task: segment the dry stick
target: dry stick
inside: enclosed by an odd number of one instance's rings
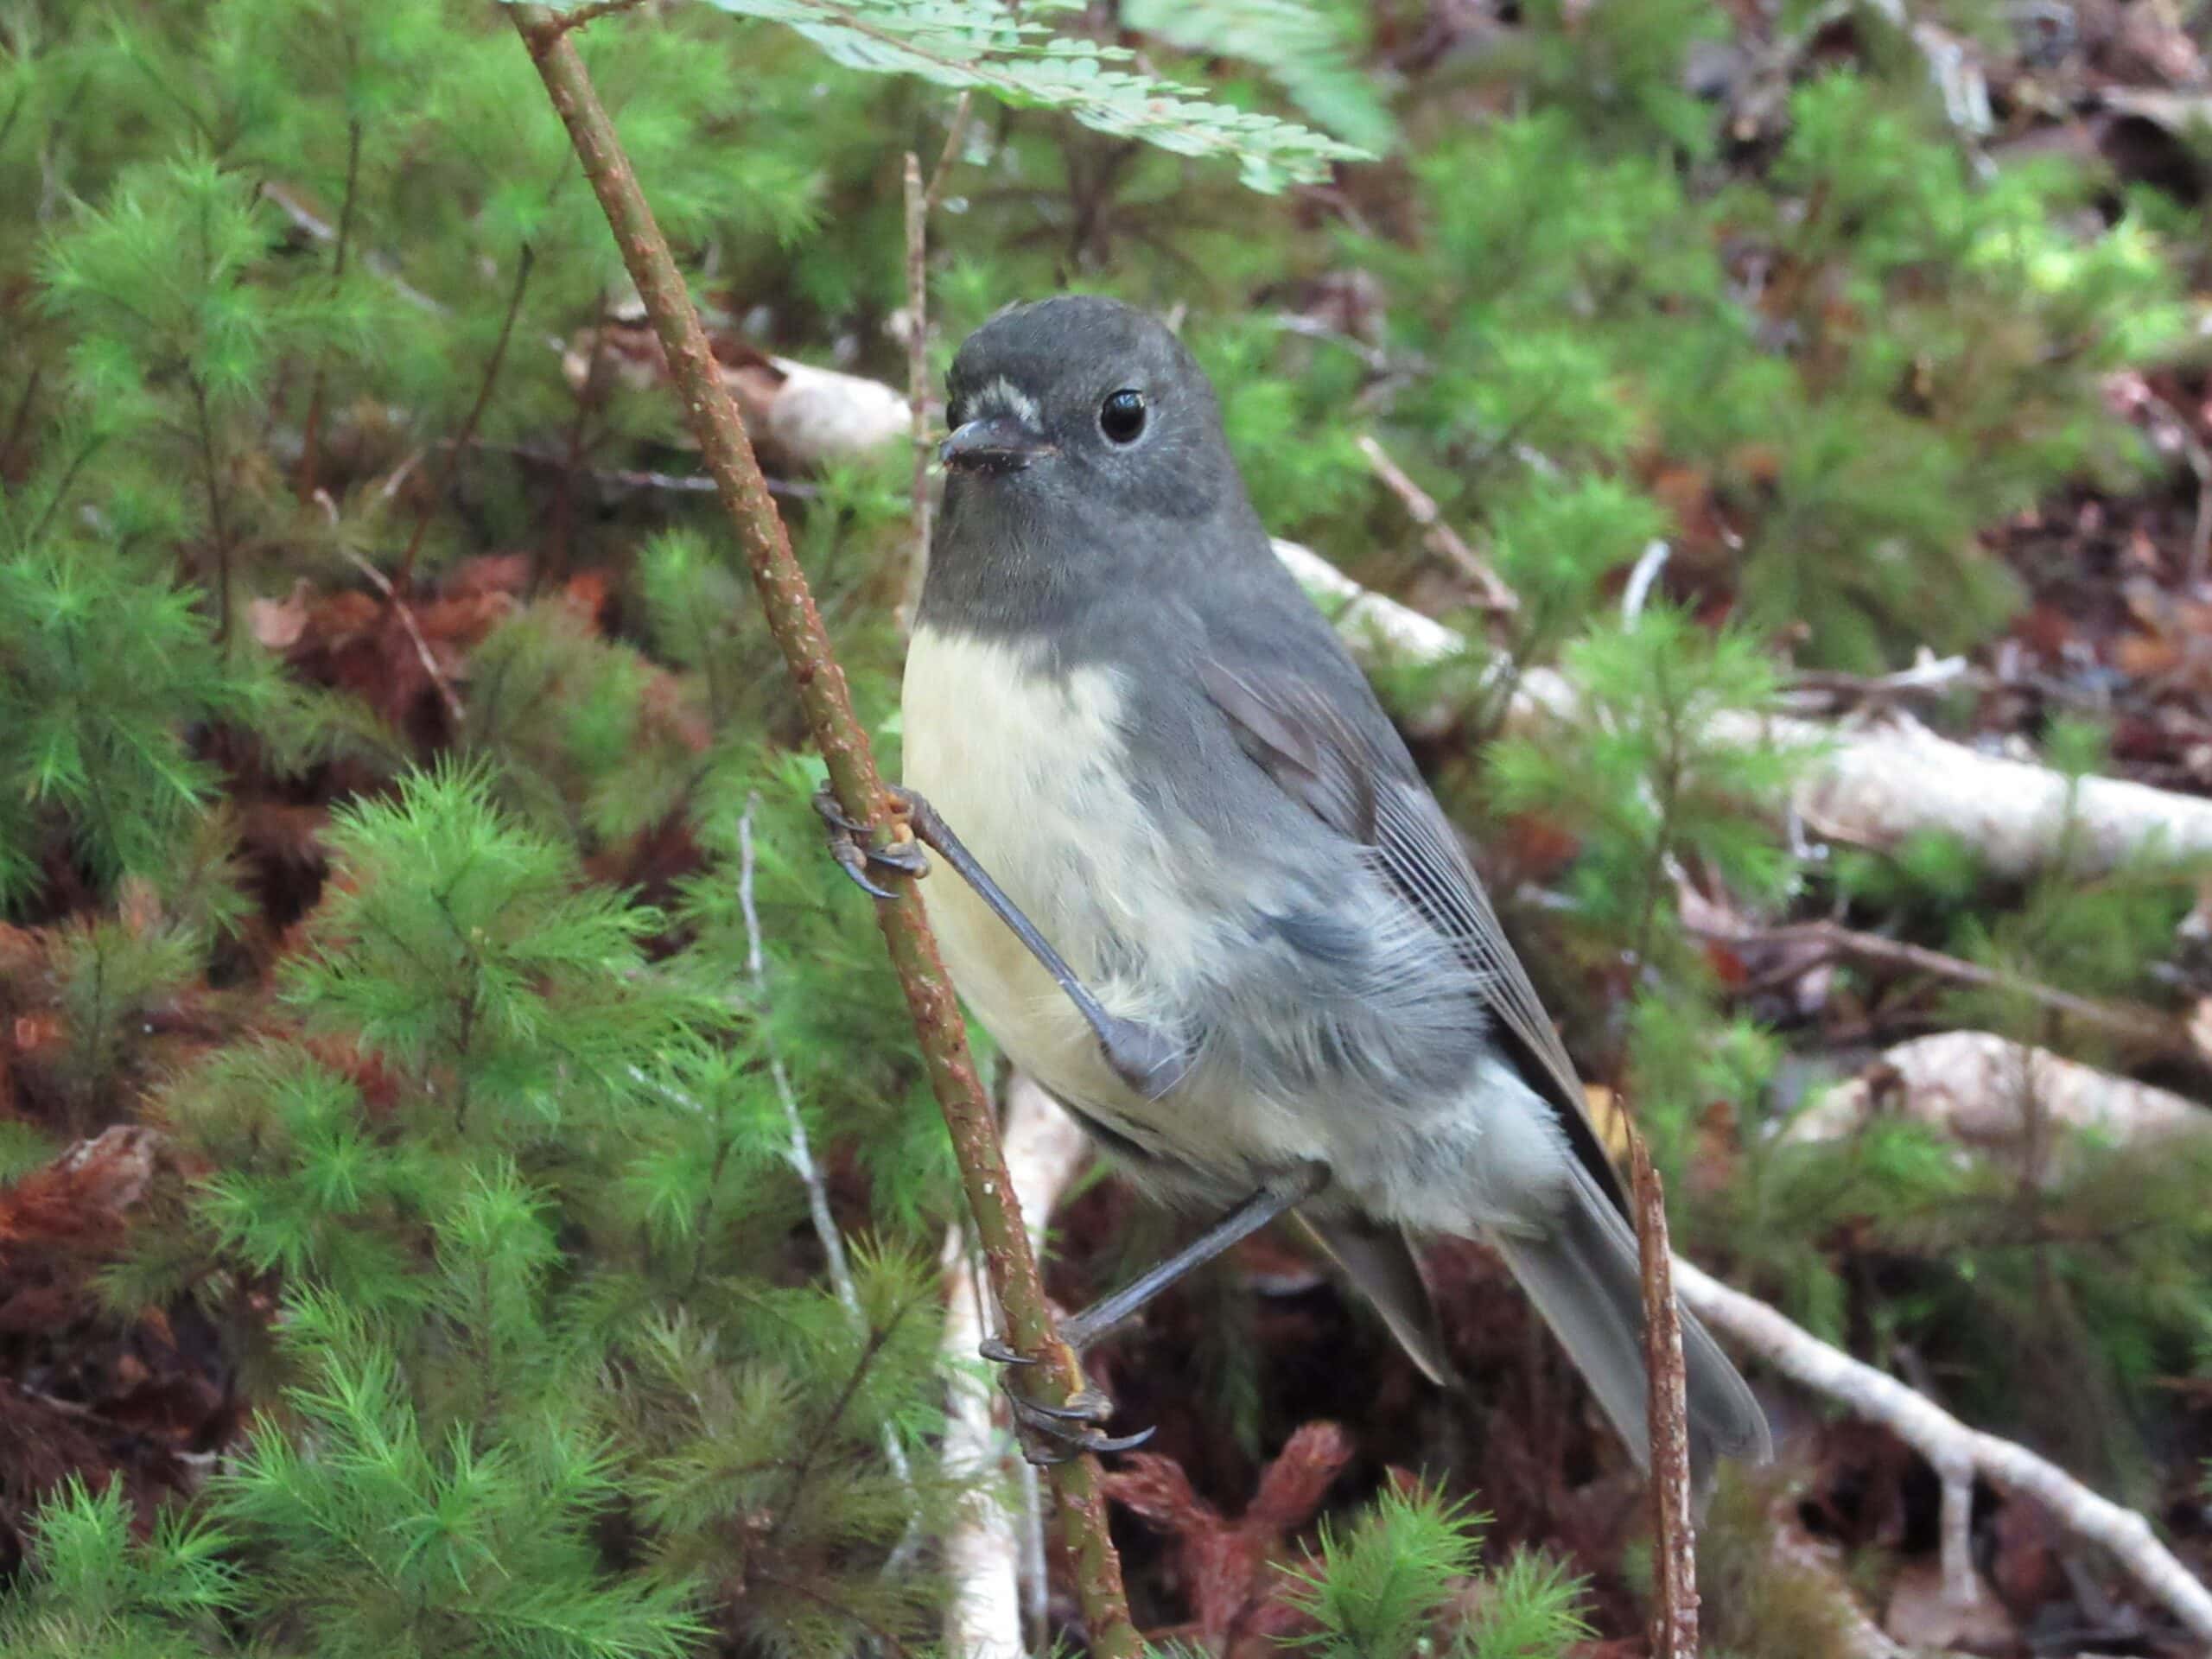
[[[336,234],[332,279],[334,294],[342,289],[356,205],[364,126],[359,117],[349,120],[346,179]],[[321,423],[327,375],[327,362],[318,360],[312,379],[304,423],[298,493],[302,499],[312,500],[317,490]]]
[[[2044,1505],[2074,1536],[2100,1546],[2194,1636],[2212,1643],[2212,1592],[2166,1549],[2144,1516],[2099,1496],[2055,1465],[2016,1444],[1971,1428],[1908,1386],[1815,1338],[1774,1309],[1677,1259],[1673,1267],[1681,1301],[1716,1332],[1726,1334],[1802,1385],[1890,1428],[1930,1463],[1946,1484],[1969,1493],[1975,1475]]]
[[[1686,1376],[1678,1313],[1670,1274],[1671,1255],[1662,1185],[1640,1134],[1629,1136],[1643,1294],[1648,1391],[1647,1413],[1651,1449],[1649,1488],[1654,1522],[1654,1594],[1649,1640],[1654,1659],[1698,1659],[1700,1599],[1697,1587]]]
[[[1399,499],[1414,522],[1423,529],[1425,544],[1472,580],[1482,592],[1482,608],[1509,614],[1519,609],[1519,598],[1493,568],[1476,552],[1446,523],[1435,501],[1406,474],[1372,435],[1362,435],[1357,443],[1378,478]]]
[[[1819,920],[1761,929],[1739,930],[1690,925],[1689,931],[1730,944],[1780,945],[1800,943],[1818,946],[1826,957],[1840,957],[1917,972],[1971,986],[2022,995],[2041,1006],[2162,1054],[2202,1062],[2204,1055],[2180,1021],[2145,1007],[2099,1001],[1926,948]]]
[[[868,823],[890,820],[892,809],[830,645],[733,402],[723,384],[683,278],[559,16],[539,5],[517,5],[512,15],[611,226],[630,275],[653,322],[705,463],[715,480],[839,803],[848,815]],[[960,1013],[912,885],[875,907],[879,924],[902,985],[923,1058],[961,1165],[963,1184],[1009,1341],[1067,1392],[1081,1385],[1073,1356],[1059,1340],[1009,1182],[989,1107],[969,1055]],[[1136,1659],[1142,1644],[1130,1621],[1096,1459],[1086,1456],[1056,1466],[1052,1473],[1061,1524],[1090,1648],[1105,1659]]]
[[[452,487],[462,455],[467,450],[485,411],[501,369],[534,262],[534,247],[526,242],[519,249],[515,276],[496,342],[485,369],[475,400],[456,438],[448,450],[447,464],[434,491],[426,499],[417,518],[397,575],[396,588],[401,591],[410,588],[416,558],[432,517]]]
[[[911,490],[915,541],[899,613],[910,626],[918,605],[931,537],[928,469],[931,448],[928,416],[926,231],[928,216],[940,199],[949,172],[958,156],[972,111],[972,92],[963,92],[957,101],[940,155],[925,188],[922,183],[918,156],[911,150],[905,156],[906,269],[910,327],[908,344],[908,397],[914,453]]]
[[[928,378],[927,354],[926,232],[927,199],[917,156],[910,150],[904,156],[906,263],[909,327],[907,359],[912,454],[911,490],[913,536],[900,612],[910,626],[918,601],[931,543],[931,515],[929,493],[930,426],[926,406]]]

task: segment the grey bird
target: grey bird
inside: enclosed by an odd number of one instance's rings
[[[1420,1366],[1440,1383],[1452,1370],[1409,1239],[1435,1234],[1480,1237],[1501,1255],[1640,1464],[1649,1464],[1637,1248],[1621,1183],[1586,1114],[1582,1087],[1460,844],[1355,662],[1274,555],[1228,449],[1212,386],[1178,339],[1153,318],[1103,297],[1058,297],[1003,312],[964,342],[950,372],[945,488],[904,676],[904,798],[917,836],[953,867],[920,888],[957,990],[1005,1053],[1060,1100],[1142,1187],[1173,1205],[1219,1218],[1194,1245],[1065,1327],[1080,1348],[1186,1269],[1293,1208]],[[1770,1454],[1767,1423],[1745,1382],[1700,1324],[1681,1318],[1694,1465]],[[1024,1420],[1083,1448],[1124,1446],[1100,1428],[1112,1406],[1090,1391],[1063,1408],[1028,1403]],[[841,855],[866,886],[865,861],[918,869],[915,860],[858,848],[848,824]]]

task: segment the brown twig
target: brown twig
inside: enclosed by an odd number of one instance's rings
[[[1630,1132],[1630,1148],[1643,1289],[1650,1462],[1650,1495],[1654,1523],[1654,1586],[1649,1641],[1653,1659],[1698,1659],[1700,1599],[1697,1587],[1685,1364],[1671,1272],[1671,1255],[1662,1185],[1640,1135]]]
[[[927,219],[941,196],[951,167],[956,162],[972,111],[972,93],[963,91],[956,105],[938,159],[925,188],[916,153],[907,151],[904,162],[906,276],[908,298],[907,391],[914,453],[911,491],[914,543],[900,607],[901,620],[910,626],[919,599],[932,536],[928,475],[931,446],[927,407],[928,379]]]
[[[1748,931],[1692,925],[1690,931],[1732,944],[1810,945],[1824,957],[1844,957],[1928,975],[1974,987],[2021,995],[2043,1007],[2159,1053],[2202,1063],[2205,1058],[2180,1023],[2146,1008],[2101,1002],[1936,950],[1820,920]]]
[[[627,270],[653,322],[708,470],[713,474],[842,809],[860,822],[889,823],[892,808],[825,631],[677,267],[559,15],[537,5],[516,5],[512,14],[609,222]],[[968,1050],[963,1023],[917,895],[908,885],[875,911],[904,992],[921,1053],[959,1160],[965,1191],[1009,1342],[1070,1392],[1081,1384],[1073,1357],[1058,1338],[1009,1180],[991,1110]],[[1106,1659],[1136,1659],[1143,1646],[1129,1618],[1096,1459],[1082,1457],[1053,1468],[1058,1517],[1091,1649]]]
[[[911,489],[913,542],[901,608],[902,619],[911,626],[929,556],[931,517],[929,491],[930,425],[927,410],[928,370],[927,355],[926,228],[928,201],[917,156],[909,150],[904,156],[905,241],[908,324],[907,361],[912,454]]]
[[[514,278],[499,334],[486,365],[474,403],[448,452],[447,463],[435,489],[424,501],[402,561],[395,586],[397,592],[410,588],[416,559],[433,514],[452,488],[461,457],[469,446],[497,382],[534,264],[534,247],[524,242],[518,251]]]
[[[957,162],[971,120],[973,96],[971,91],[963,91],[957,102],[937,163],[933,168],[924,196],[923,209],[925,215],[934,210],[940,201],[951,168]]]
[[[1363,435],[1357,442],[1378,479],[1399,499],[1409,515],[1422,529],[1424,543],[1471,579],[1481,591],[1483,608],[1500,613],[1512,613],[1519,609],[1519,598],[1492,567],[1477,553],[1446,523],[1435,501],[1396,465],[1376,438]]]
[[[346,178],[334,244],[332,283],[334,293],[341,288],[346,271],[357,197],[364,125],[358,117],[348,120]],[[318,488],[321,425],[327,372],[327,364],[318,359],[312,379],[304,425],[297,493],[302,500],[312,500]]]

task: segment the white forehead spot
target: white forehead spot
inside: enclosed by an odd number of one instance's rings
[[[972,401],[972,415],[988,412],[1012,415],[1026,424],[1033,427],[1039,423],[1040,411],[1038,403],[1004,377],[996,377],[978,389]]]

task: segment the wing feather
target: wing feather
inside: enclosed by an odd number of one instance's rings
[[[1378,709],[1373,732],[1363,729],[1314,682],[1289,670],[1240,667],[1211,660],[1200,665],[1200,680],[1210,698],[1230,721],[1243,749],[1281,788],[1323,822],[1363,848],[1398,897],[1446,939],[1484,986],[1484,1001],[1524,1076],[1556,1110],[1579,1158],[1616,1205],[1626,1212],[1625,1193],[1591,1121],[1577,1073],[1457,836]]]

